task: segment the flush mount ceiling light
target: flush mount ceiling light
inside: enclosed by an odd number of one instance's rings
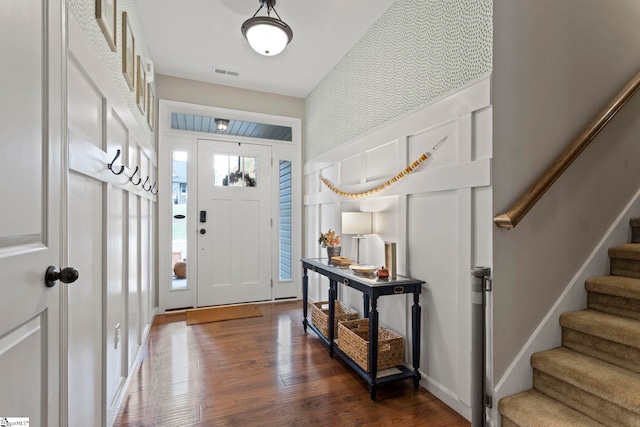
[[[280,19],[279,15],[275,9],[276,0],[259,0],[260,6],[252,18],[250,18],[243,23],[241,29],[243,35],[255,51],[266,56],[273,56],[279,54],[291,42],[293,35],[291,28],[284,22]],[[267,10],[267,16],[256,16],[261,9],[266,6]],[[272,10],[276,14],[277,18],[271,17],[270,14]]]
[[[229,120],[223,119],[215,119],[215,122],[217,127],[217,131],[220,132],[224,132],[227,130],[229,122]]]

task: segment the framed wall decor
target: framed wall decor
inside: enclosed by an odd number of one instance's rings
[[[150,83],[147,83],[147,122],[150,128],[153,132],[155,125],[155,95],[153,91]]]
[[[123,45],[122,50],[122,72],[129,87],[133,91],[135,87],[135,42],[132,29],[126,12],[122,12],[122,41]]]
[[[96,0],[95,8],[96,12],[96,18],[112,51],[117,51],[116,38],[117,19],[116,6],[116,0]]]
[[[136,58],[136,103],[141,113],[144,115],[146,110],[146,85],[147,87],[146,79],[146,75],[144,71],[144,67],[142,63],[142,58],[138,55]]]

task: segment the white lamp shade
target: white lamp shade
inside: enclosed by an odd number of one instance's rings
[[[282,52],[289,42],[288,34],[280,27],[265,23],[263,24],[256,24],[250,27],[246,31],[246,37],[251,47],[257,52],[266,56],[273,56]]]
[[[342,212],[342,234],[353,234],[357,235],[372,234],[372,212]]]

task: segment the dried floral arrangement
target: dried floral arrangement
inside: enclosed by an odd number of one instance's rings
[[[318,242],[323,248],[328,247],[335,247],[340,246],[340,236],[336,236],[334,230],[330,229],[325,233],[321,232],[319,237]]]

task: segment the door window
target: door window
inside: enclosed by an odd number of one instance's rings
[[[229,186],[240,187],[257,187],[257,159],[254,157],[247,157],[234,155],[220,154],[214,154],[214,186],[219,187],[225,187]]]

